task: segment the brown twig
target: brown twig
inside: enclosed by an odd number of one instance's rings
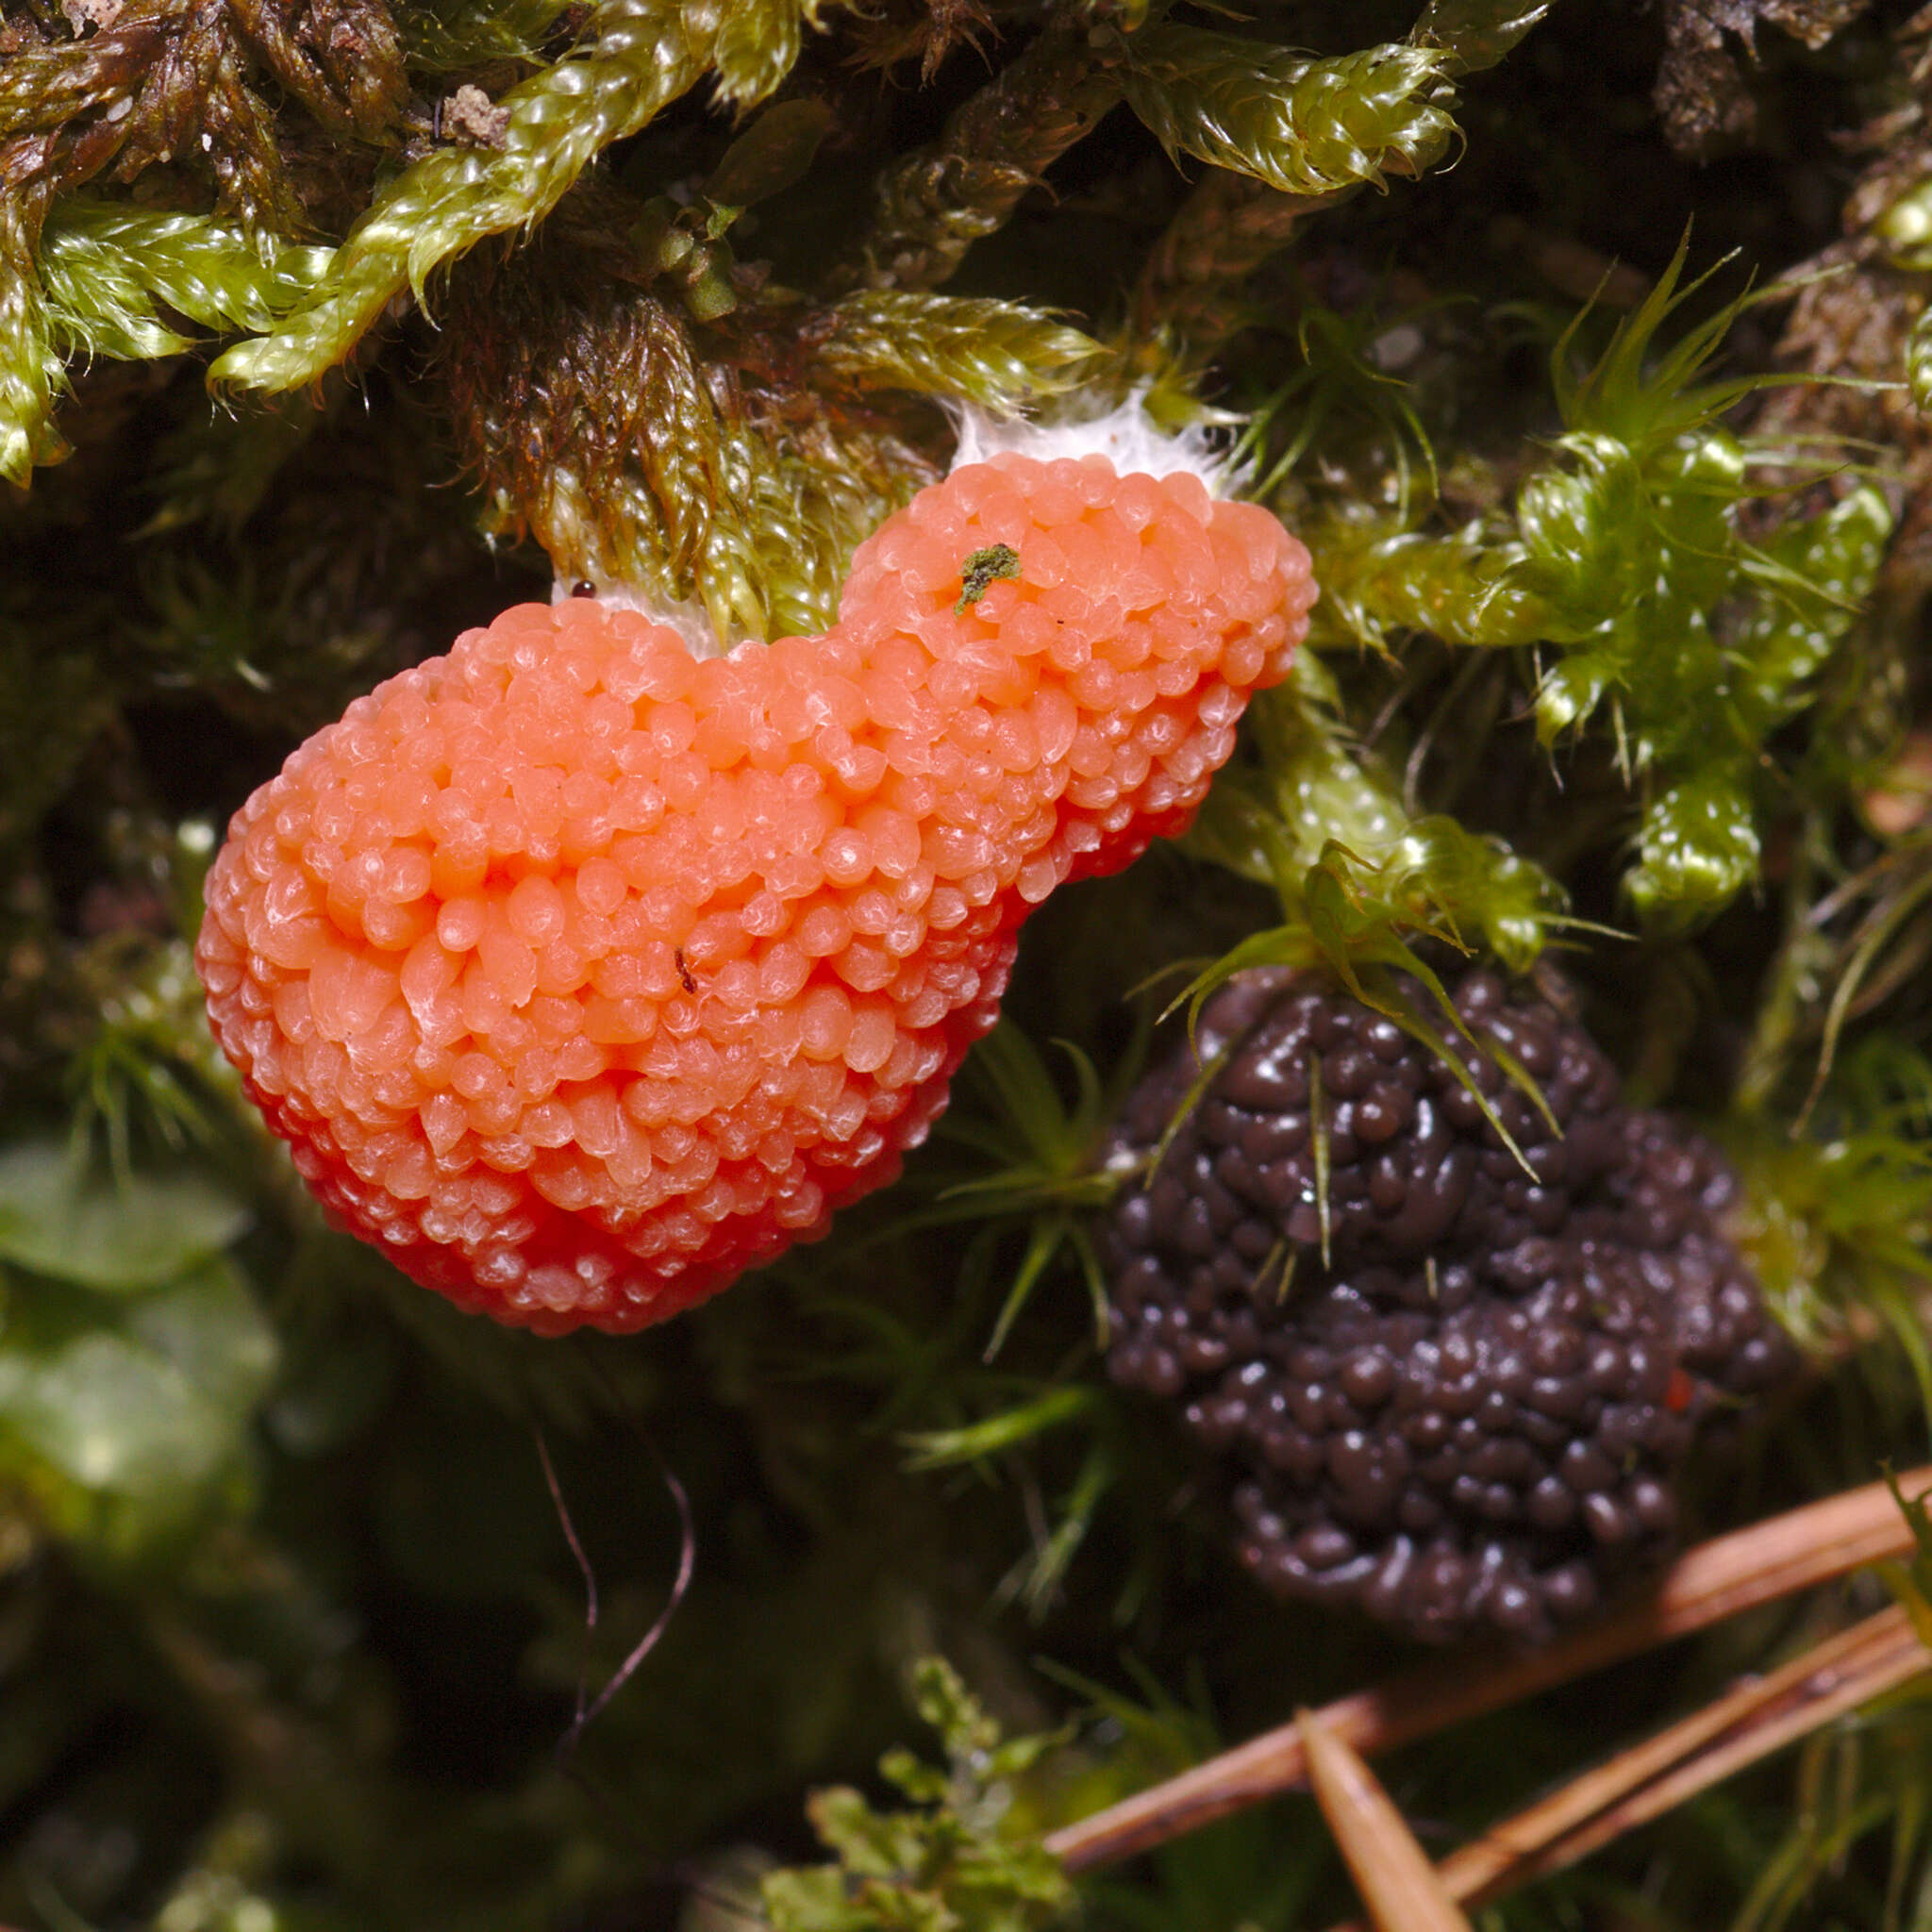
[[[1902,1608],[1892,1607],[1826,1640],[1763,1678],[1748,1679],[1691,1716],[1610,1759],[1484,1834],[1436,1868],[1438,1881],[1457,1902],[1481,1906],[1536,1878],[1572,1865],[1624,1833],[1664,1814],[1704,1790],[1932,1668],[1932,1657]],[[1362,1932],[1354,1924],[1336,1932]]]
[[[1321,1722],[1365,1757],[1421,1738],[1877,1560],[1907,1555],[1913,1546],[1911,1530],[1887,1485],[1880,1481],[1705,1543],[1678,1559],[1645,1595],[1624,1609],[1537,1653],[1468,1656],[1428,1664],[1329,1705],[1318,1713]],[[1300,1731],[1291,1723],[1052,1834],[1045,1843],[1074,1872],[1087,1870],[1143,1852],[1306,1781],[1306,1757]],[[1932,1487],[1932,1466],[1902,1477],[1902,1488],[1914,1494]]]

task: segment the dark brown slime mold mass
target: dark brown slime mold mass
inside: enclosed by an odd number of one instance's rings
[[[1124,1164],[1156,1148],[1204,1066],[1225,1058],[1149,1180],[1123,1192],[1103,1239],[1114,1292],[1113,1377],[1181,1405],[1188,1427],[1226,1467],[1246,1564],[1281,1593],[1355,1606],[1417,1638],[1444,1642],[1487,1625],[1532,1642],[1594,1608],[1617,1583],[1667,1553],[1678,1528],[1671,1482],[1705,1420],[1767,1390],[1796,1364],[1721,1224],[1737,1183],[1715,1151],[1662,1116],[1623,1106],[1614,1070],[1572,1017],[1488,971],[1470,972],[1453,995],[1473,1035],[1511,1054],[1541,1091],[1559,1133],[1489,1054],[1464,1050],[1470,1071],[1534,1171],[1532,1181],[1443,1060],[1323,977],[1275,968],[1241,974],[1206,1004],[1194,1040],[1146,1078],[1124,1112],[1108,1155]],[[1324,1266],[1312,1112],[1326,1125],[1329,1262]]]

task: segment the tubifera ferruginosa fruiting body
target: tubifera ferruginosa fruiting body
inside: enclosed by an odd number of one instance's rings
[[[1419,1639],[1442,1641],[1486,1627],[1532,1641],[1591,1611],[1617,1584],[1671,1548],[1678,1522],[1671,1482],[1701,1424],[1772,1388],[1796,1362],[1722,1224],[1737,1184],[1716,1151],[1660,1114],[1624,1106],[1614,1071],[1573,1016],[1488,970],[1466,974],[1453,998],[1476,1044],[1453,1037],[1471,1077],[1524,1155],[1520,1161],[1444,1060],[1323,975],[1268,968],[1237,975],[1204,1005],[1195,1035],[1136,1090],[1108,1150],[1122,1167],[1143,1160],[1173,1132],[1165,1156],[1121,1194],[1103,1233],[1115,1298],[1111,1374],[1172,1404],[1227,1476],[1243,1562],[1281,1593],[1357,1607]],[[1548,1118],[1489,1049],[1503,1048],[1541,1093]],[[1214,1069],[1193,1108],[1174,1124],[1204,1067]]]
[[[838,1206],[888,1182],[944,1105],[951,1073],[995,1017],[1023,919],[1063,880],[1116,871],[1192,818],[1251,692],[1284,676],[1314,597],[1307,551],[1265,510],[1214,499],[1192,470],[1124,474],[1103,454],[1041,459],[1001,451],[924,491],[858,549],[833,629],[698,658],[675,630],[595,597],[518,608],[354,704],[242,808],[210,874],[197,958],[219,1041],[325,1208],[415,1278],[469,1308],[544,1331],[638,1328],[677,1313],[794,1241],[822,1234]],[[1003,550],[1015,561],[974,586],[973,558]]]

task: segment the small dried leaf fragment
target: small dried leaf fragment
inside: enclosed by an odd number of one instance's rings
[[[474,147],[500,150],[505,146],[510,116],[509,109],[494,105],[480,87],[465,82],[441,103],[439,119],[442,138]]]
[[[61,0],[61,12],[75,37],[80,39],[90,30],[111,26],[123,11],[125,0]]]
[[[961,569],[961,594],[955,606],[955,615],[962,615],[981,598],[995,581],[1020,581],[1021,560],[1018,553],[1008,544],[1000,543],[976,550],[964,559]]]
[[[1908,733],[1879,781],[1862,796],[1861,803],[1865,817],[1874,829],[1888,839],[1902,838],[1918,829],[1932,814],[1932,729],[1921,727]]]
[[[1756,64],[1757,27],[1764,23],[1778,27],[1812,50],[1822,47],[1870,6],[1870,0],[1671,0],[1666,8],[1666,47],[1653,99],[1671,146],[1686,158],[1701,158],[1730,142],[1749,139],[1757,130],[1757,108],[1737,52]]]

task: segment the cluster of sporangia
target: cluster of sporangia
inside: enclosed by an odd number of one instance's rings
[[[837,1206],[891,1179],[944,1104],[950,1074],[994,1018],[1023,918],[1066,878],[1114,871],[1189,820],[1229,750],[1250,691],[1282,677],[1314,596],[1306,551],[1258,507],[1214,501],[1195,475],[1119,474],[1104,456],[1044,461],[1012,454],[957,469],[859,546],[833,630],[699,659],[677,632],[596,599],[519,608],[353,705],[242,808],[209,876],[198,958],[218,1039],[331,1213],[417,1279],[467,1307],[539,1329],[636,1328],[679,1311],[791,1242],[822,1232]]]
[[[1205,1005],[1194,1040],[1147,1077],[1125,1112],[1109,1153],[1123,1166],[1156,1149],[1206,1067],[1221,1062],[1150,1176],[1123,1193],[1105,1235],[1115,1296],[1114,1377],[1182,1405],[1188,1427],[1228,1469],[1245,1563],[1280,1592],[1355,1606],[1424,1640],[1444,1641],[1484,1625],[1530,1641],[1591,1610],[1616,1581],[1668,1549],[1677,1522],[1670,1482],[1701,1423],[1772,1386],[1794,1360],[1721,1225],[1735,1180],[1712,1150],[1657,1114],[1622,1106],[1612,1068],[1572,1017],[1487,971],[1468,974],[1453,996],[1473,1035],[1508,1052],[1543,1095],[1557,1130],[1488,1054],[1464,1051],[1464,1064],[1534,1171],[1532,1179],[1443,1059],[1322,976],[1270,969],[1240,974]]]

